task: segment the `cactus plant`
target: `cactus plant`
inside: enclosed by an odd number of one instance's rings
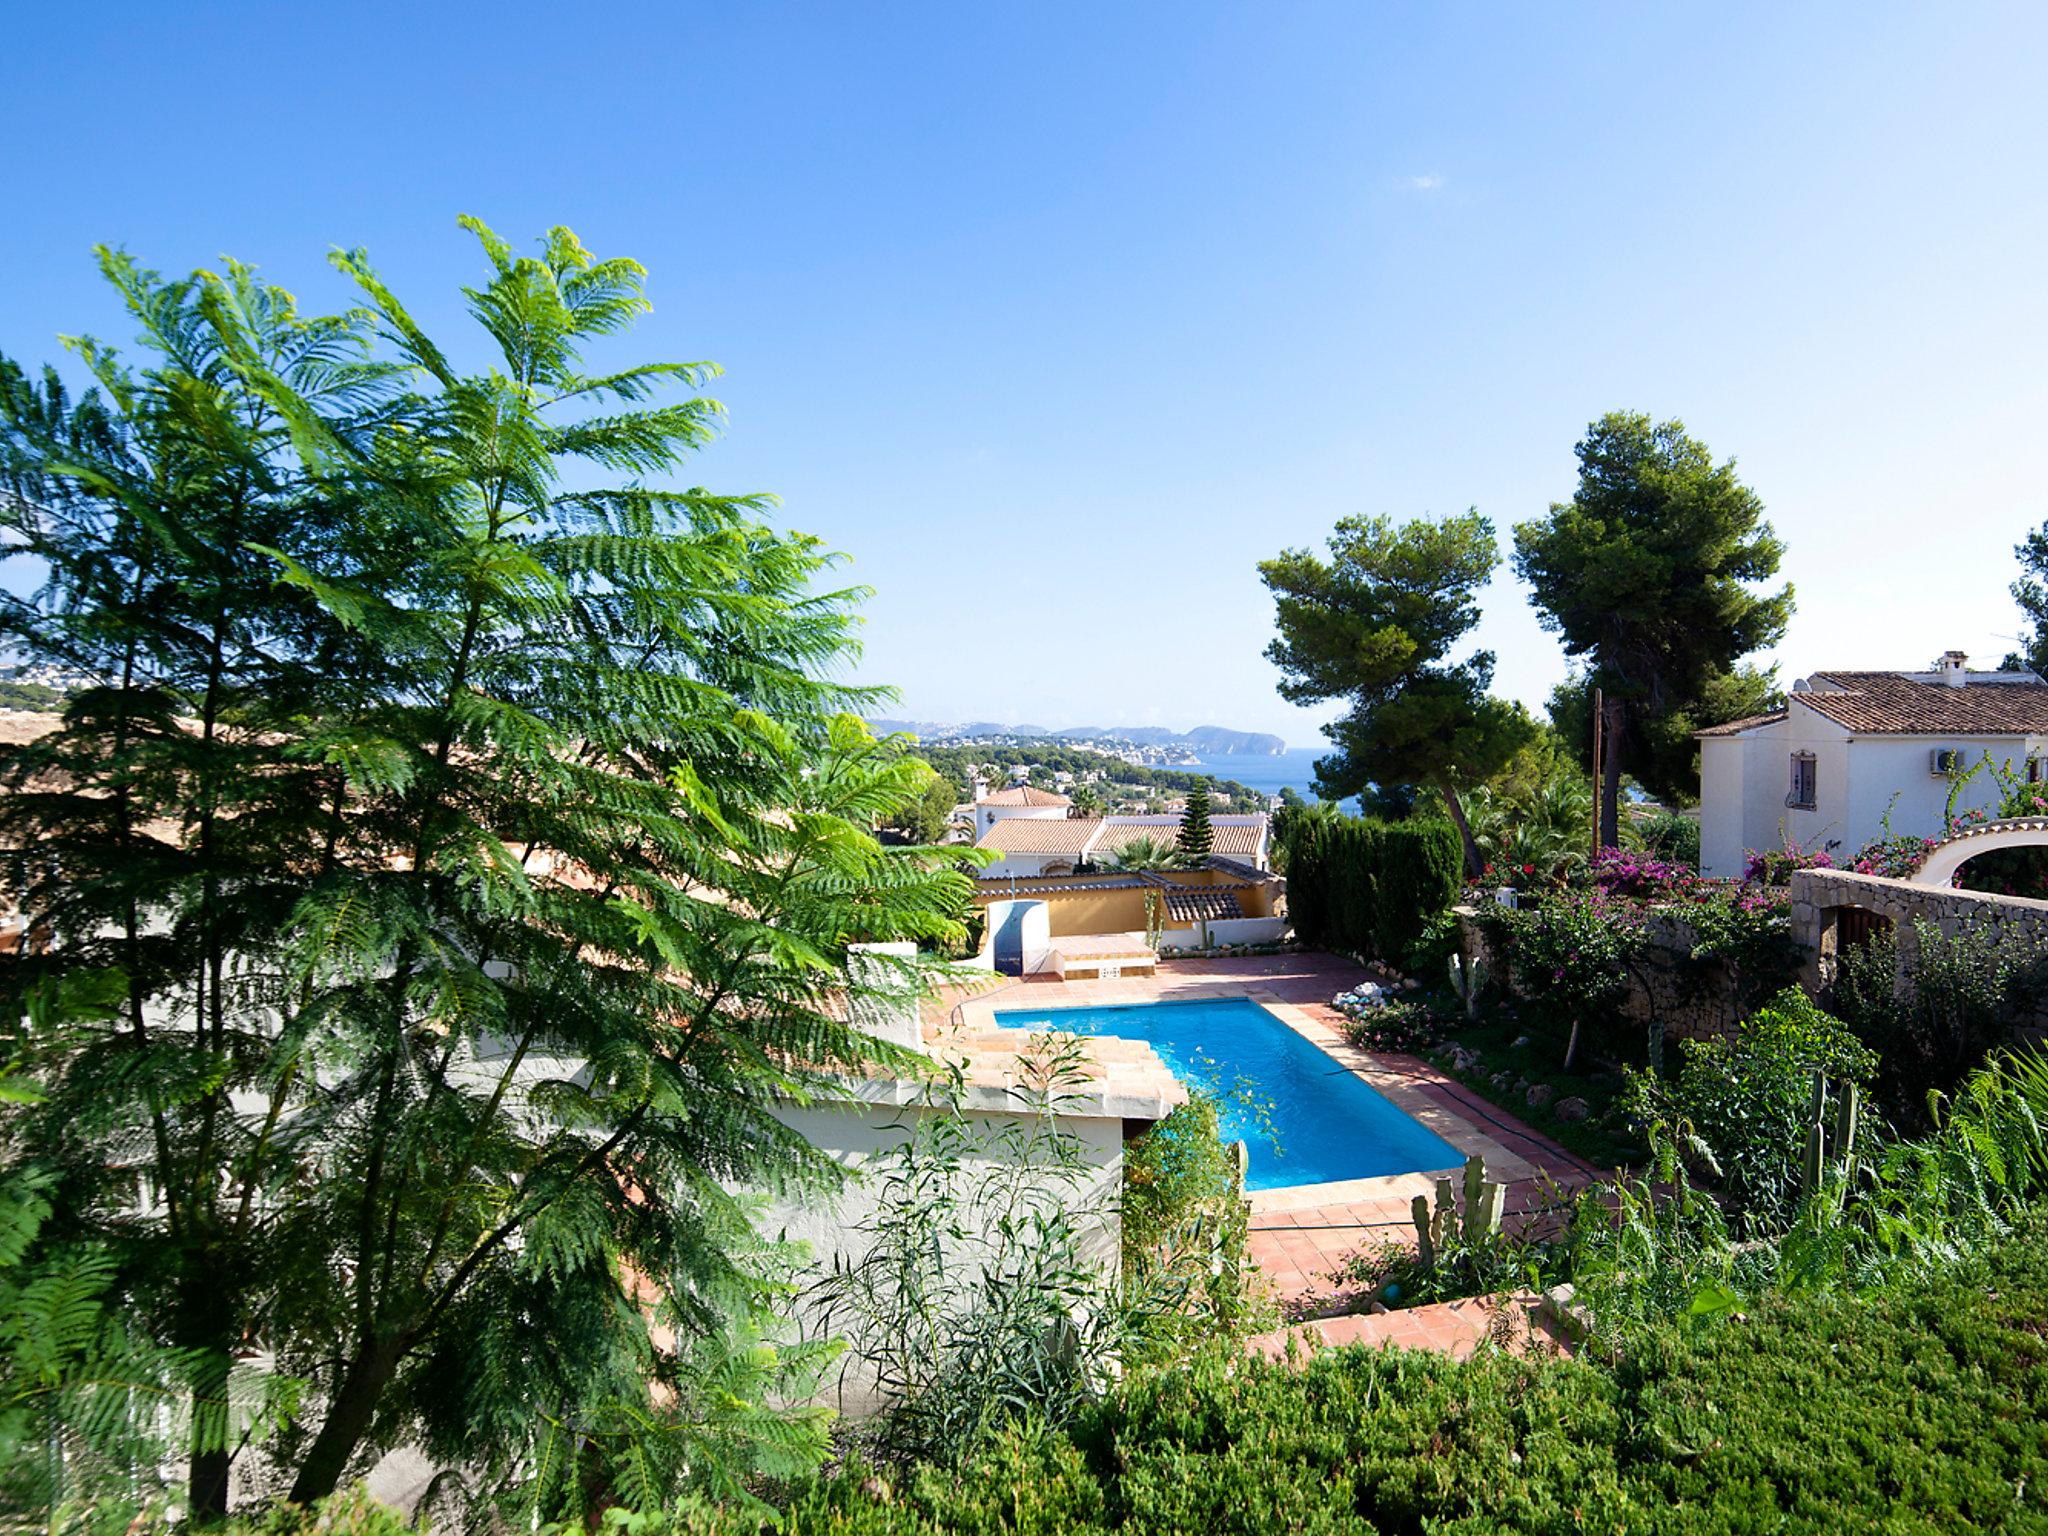
[[[1433,1269],[1440,1259],[1459,1250],[1469,1251],[1482,1246],[1500,1232],[1504,1210],[1505,1184],[1486,1179],[1483,1160],[1476,1155],[1468,1159],[1462,1172],[1462,1191],[1449,1175],[1438,1176],[1434,1203],[1425,1195],[1414,1196],[1410,1209],[1417,1234],[1418,1263],[1424,1271]]]
[[[1468,959],[1461,953],[1454,953],[1449,958],[1448,966],[1453,989],[1462,1001],[1467,1020],[1476,1018],[1480,994],[1487,977],[1487,967],[1484,958],[1476,955]]]
[[[1483,1159],[1476,1154],[1467,1159],[1464,1171],[1464,1192],[1463,1235],[1467,1246],[1475,1246],[1497,1234],[1500,1228],[1505,1185],[1485,1179]]]
[[[1809,1113],[1807,1117],[1801,1191],[1802,1199],[1813,1199],[1821,1190],[1827,1147],[1826,1127],[1824,1123],[1827,1081],[1823,1072],[1816,1070],[1812,1075],[1812,1086]]]
[[[1426,1271],[1434,1268],[1436,1256],[1432,1227],[1432,1214],[1429,1200],[1426,1196],[1418,1194],[1411,1201],[1411,1213],[1417,1233],[1419,1266]]]
[[[1856,1136],[1859,1114],[1858,1090],[1854,1081],[1844,1081],[1837,1106],[1833,1143],[1836,1157],[1840,1160],[1845,1191],[1854,1182],[1856,1157]]]

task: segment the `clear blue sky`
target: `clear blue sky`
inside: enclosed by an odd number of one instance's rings
[[[2048,514],[2048,9],[2037,5],[852,5],[34,5],[15,0],[0,61],[10,129],[0,156],[0,350],[37,362],[60,331],[123,332],[88,262],[93,241],[119,242],[166,270],[243,256],[314,304],[344,302],[325,249],[364,244],[402,294],[444,330],[479,261],[453,217],[470,210],[515,237],[567,222],[596,250],[646,262],[657,309],[624,352],[722,361],[730,432],[700,463],[705,484],[782,494],[785,519],[851,553],[855,578],[874,585],[865,668],[919,718],[1239,725],[1312,741],[1314,717],[1281,702],[1263,656],[1271,613],[1253,564],[1351,512],[1444,513],[1476,504],[1503,532],[1572,489],[1572,446],[1590,419],[1614,406],[1679,416],[1758,487],[1788,544],[1800,610],[1780,656],[1786,669],[1918,664],[1951,645],[1991,662],[2014,632],[2011,545]],[[1500,689],[1539,704],[1563,663],[1505,572],[1486,596]]]

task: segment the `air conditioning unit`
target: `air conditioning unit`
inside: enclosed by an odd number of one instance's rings
[[[1963,771],[1965,764],[1965,753],[1959,749],[1937,749],[1932,750],[1930,754],[1930,771],[1932,775],[1945,777]]]

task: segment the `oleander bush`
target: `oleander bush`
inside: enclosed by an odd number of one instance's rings
[[[1302,1369],[1208,1357],[1189,1370],[1135,1381],[1058,1435],[1017,1427],[963,1467],[875,1473],[856,1465],[792,1491],[782,1525],[789,1536],[1005,1533],[1476,1532],[1774,1532],[2048,1530],[2048,1223],[2036,1218],[1988,1258],[1927,1287],[1876,1298],[1780,1299],[1644,1334],[1614,1365],[1485,1353],[1464,1365],[1430,1354],[1352,1350],[1327,1352]],[[723,1536],[760,1529],[753,1516],[700,1513],[676,1527]]]

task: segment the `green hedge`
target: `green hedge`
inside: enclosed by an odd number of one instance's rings
[[[1372,956],[1398,964],[1425,926],[1452,904],[1462,886],[1462,844],[1450,823],[1434,820],[1393,823],[1354,817],[1302,817],[1291,819],[1284,832],[1288,908],[1296,933],[1305,943]]]
[[[1706,1321],[1643,1343],[1619,1366],[1485,1355],[1464,1366],[1433,1355],[1355,1350],[1326,1353],[1305,1371],[1216,1361],[1126,1389],[1069,1436],[1015,1434],[966,1467],[850,1473],[801,1488],[787,1503],[786,1536],[1038,1533],[1495,1532],[1776,1532],[2048,1530],[2048,1223],[2034,1222],[1990,1262],[1914,1295],[1771,1302],[1741,1319]],[[752,1533],[750,1520],[710,1518],[699,1530]]]

